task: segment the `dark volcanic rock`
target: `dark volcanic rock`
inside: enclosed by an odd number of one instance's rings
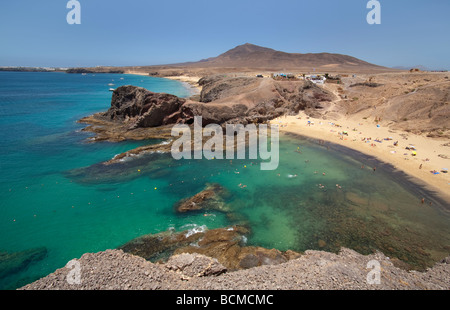
[[[301,110],[314,110],[322,108],[322,102],[331,102],[334,95],[308,81],[276,81],[272,79],[263,79],[251,77],[218,75],[202,78],[199,82],[202,87],[200,102],[185,99],[169,94],[152,92],[143,88],[128,85],[117,88],[112,94],[111,107],[107,112],[97,114],[80,121],[94,125],[99,122],[104,126],[98,130],[101,134],[106,131],[105,127],[120,127],[120,136],[127,136],[127,131],[133,131],[137,129],[152,128],[179,123],[192,124],[195,116],[202,116],[203,127],[209,124],[237,124],[262,123],[286,114],[292,115],[296,114]],[[106,122],[113,122],[112,126]]]
[[[283,115],[295,115],[302,110],[310,113],[322,108],[324,103],[334,101],[335,95],[309,81],[300,80],[284,81],[279,81],[269,78],[262,79],[254,77],[215,75],[202,78],[199,83],[202,87],[200,101],[204,104],[192,102],[184,105],[191,110],[193,115],[201,115],[205,124],[214,123],[222,124],[226,123],[237,124],[262,123]]]
[[[205,189],[193,196],[182,200],[175,205],[176,211],[182,213],[191,211],[202,210],[216,210],[225,212],[229,211],[226,206],[224,199],[228,194],[227,190],[219,184],[215,183],[211,184],[207,184]]]
[[[153,235],[146,235],[132,240],[119,248],[125,252],[142,257],[153,262],[165,262],[173,255],[187,253],[204,255],[216,259],[219,264],[214,268],[214,273],[220,273],[222,269],[220,265],[224,266],[228,270],[234,270],[245,269],[265,265],[274,265],[286,262],[300,256],[300,254],[292,251],[282,252],[275,249],[269,249],[253,246],[246,246],[244,240],[243,236],[250,233],[244,226],[232,226],[232,227],[212,229],[213,230],[197,230],[178,232],[169,231]],[[171,266],[170,270],[183,269],[182,267]],[[169,265],[178,265],[176,263]]]
[[[193,233],[189,234],[188,232],[175,233],[170,230],[168,231],[156,234],[149,234],[134,239],[119,247],[119,249],[125,252],[145,258],[147,260],[155,262],[160,261],[166,261],[173,253],[177,249],[188,245],[193,242],[197,242],[202,235],[202,233]]]
[[[205,231],[197,243],[178,248],[173,254],[190,253],[196,253],[215,258],[224,266],[229,270],[235,270],[246,269],[264,265],[275,265],[287,262],[289,260],[300,256],[300,253],[296,253],[292,251],[284,252],[274,249],[268,249],[256,246],[245,246],[244,236],[250,233],[245,227],[239,226],[235,226],[227,228],[220,228]]]
[[[333,95],[321,88],[308,81],[277,81],[270,79],[259,79],[254,77],[217,75],[201,78],[199,83],[202,87],[200,102],[183,99],[173,95],[161,93],[154,93],[143,88],[132,86],[123,86],[116,89],[113,94],[111,102],[111,108],[103,115],[106,119],[120,122],[127,125],[129,129],[155,127],[178,123],[192,124],[195,116],[202,116],[203,127],[209,124],[238,124],[261,123],[285,114],[297,114],[300,110],[315,109],[321,109],[321,103],[333,100]]]
[[[107,112],[99,113],[84,118],[79,121],[90,125],[82,130],[93,132],[97,135],[90,140],[97,141],[106,140],[113,141],[153,139],[170,139],[172,124],[182,124],[193,125],[195,116],[202,116],[202,125],[217,124],[225,128],[227,124],[257,124],[264,123],[283,115],[296,115],[300,110],[304,110],[308,115],[312,115],[335,99],[334,95],[326,90],[308,81],[299,80],[285,81],[279,81],[269,78],[259,78],[240,76],[215,75],[203,78],[199,81],[203,88],[201,98],[205,103],[181,98],[169,94],[152,92],[140,87],[130,86],[123,86],[116,89],[112,94],[111,107]]]
[[[237,104],[230,105],[222,104],[213,104],[215,103],[208,104],[193,102],[188,102],[182,107],[183,114],[185,118],[183,123],[191,124],[194,120],[194,116],[202,116],[202,125],[205,126],[211,124],[219,124],[230,123],[230,120],[237,119],[243,115],[245,115],[247,108],[244,106]]]
[[[116,89],[113,93],[111,103],[111,108],[103,115],[112,120],[124,121],[130,123],[130,128],[147,127],[154,127],[176,123],[182,105],[186,100],[173,95],[162,93],[155,93],[140,87],[130,86],[123,86]]]
[[[249,85],[255,84],[259,82],[257,78],[253,77],[228,77],[225,75],[211,75],[213,76],[202,77],[198,82],[201,87],[202,85],[202,90],[200,94],[200,101],[205,103],[214,101],[222,98],[227,97],[238,94],[242,92],[242,88]]]
[[[123,74],[124,72],[123,70],[105,69],[95,69],[77,68],[70,68],[65,71],[65,72],[71,74],[93,73],[100,73],[119,74]]]

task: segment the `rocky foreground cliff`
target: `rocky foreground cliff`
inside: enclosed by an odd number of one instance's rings
[[[75,261],[79,263],[79,281],[75,281],[73,265],[59,269],[46,277],[21,288],[21,290],[52,290],[56,289],[71,290],[302,290],[316,289],[337,290],[450,290],[450,257],[425,272],[407,271],[395,267],[389,258],[380,253],[364,256],[345,248],[338,254],[319,251],[308,251],[298,258],[279,265],[267,265],[249,269],[230,272],[216,260],[199,254],[181,254],[173,256],[164,264],[151,263],[143,258],[125,253],[121,250],[109,250],[102,252],[85,254],[79,259]],[[375,266],[379,263],[379,278],[377,278]]]

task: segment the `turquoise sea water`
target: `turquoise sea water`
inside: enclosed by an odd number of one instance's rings
[[[71,259],[80,257],[83,253],[115,248],[140,235],[174,229],[180,231],[197,227],[217,228],[236,223],[223,213],[208,211],[213,216],[205,216],[201,213],[179,216],[174,211],[173,205],[181,199],[195,194],[204,188],[206,183],[218,182],[230,192],[227,203],[240,222],[245,221],[251,228],[248,244],[280,249],[302,251],[313,248],[337,252],[342,245],[366,254],[378,250],[421,269],[450,253],[450,222],[445,203],[435,199],[433,205],[422,205],[419,200],[426,194],[390,169],[371,159],[290,135],[282,135],[280,145],[280,164],[276,171],[261,171],[258,160],[173,160],[169,155],[153,153],[122,163],[105,167],[96,164],[137,146],[162,141],[143,141],[86,143],[90,134],[80,131],[85,125],[75,123],[80,118],[109,108],[111,97],[110,87],[129,84],[143,87],[156,92],[167,92],[183,97],[190,96],[190,90],[177,81],[141,76],[110,74],[21,73],[0,72],[0,166],[0,252],[17,253],[38,248],[46,248],[45,256],[21,267],[0,270],[0,289],[16,288],[61,268]],[[371,168],[377,164],[376,174]]]

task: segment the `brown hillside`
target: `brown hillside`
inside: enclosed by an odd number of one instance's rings
[[[264,71],[268,72],[285,71],[293,73],[297,72],[334,72],[363,73],[386,72],[395,72],[400,71],[390,68],[382,67],[347,55],[328,53],[289,53],[280,51],[247,43],[229,50],[218,56],[205,59],[195,62],[190,62],[173,64],[149,66],[124,67],[120,68],[127,72],[134,72],[147,73],[158,76],[173,76],[180,75],[203,76],[222,73],[239,72],[249,72]]]
[[[360,75],[353,77],[343,78],[341,85],[327,84],[326,88],[338,95],[340,99],[323,111],[331,116],[335,113],[356,119],[376,120],[380,123],[391,128],[435,137],[450,138],[450,81],[447,73],[390,73],[386,74]]]
[[[238,67],[274,69],[290,69],[294,68],[299,69],[324,69],[337,68],[350,70],[361,69],[362,66],[365,69],[382,70],[387,68],[381,67],[350,56],[338,54],[326,53],[310,53],[306,54],[281,52],[276,50],[247,43],[236,47],[216,57],[210,58],[202,61],[190,63],[180,64],[189,67]]]

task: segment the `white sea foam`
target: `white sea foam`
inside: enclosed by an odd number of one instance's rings
[[[206,231],[207,230],[207,226],[205,225],[197,226],[196,224],[192,224],[195,226],[193,228],[189,229],[185,236],[187,238],[197,233],[201,233]]]
[[[162,142],[158,145],[166,145],[170,143],[171,143],[172,140],[167,140]]]
[[[247,238],[246,236],[242,236],[241,239],[241,240],[244,245],[247,244],[248,239]]]

